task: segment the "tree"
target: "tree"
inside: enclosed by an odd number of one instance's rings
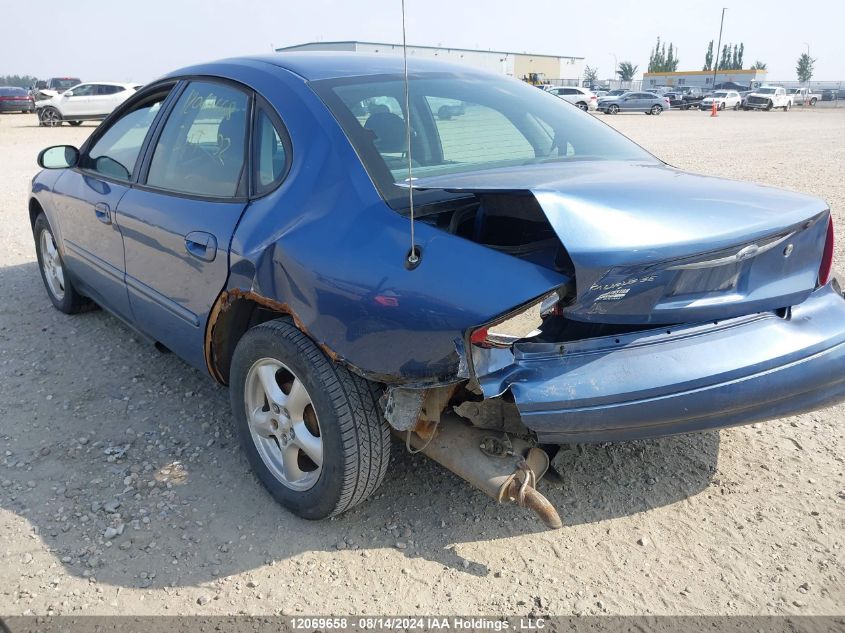
[[[619,63],[616,73],[622,81],[632,81],[634,77],[638,70],[638,65],[634,65],[629,61],[624,61]]]
[[[7,86],[13,86],[25,88],[28,88],[34,85],[38,78],[27,75],[19,76],[21,75],[6,75],[4,76],[0,76],[0,85]]]
[[[702,70],[709,71],[713,69],[713,51],[714,41],[710,40],[707,51],[705,57],[705,62]]]
[[[741,42],[739,45],[738,53],[736,61],[735,69],[739,70],[743,68],[744,43]]]
[[[767,65],[766,63],[759,60],[758,60],[754,62],[754,63],[751,67],[751,69],[760,70],[767,70]]]
[[[815,59],[810,57],[808,53],[802,53],[798,60],[796,70],[799,81],[803,83],[809,82],[813,76]]]
[[[718,67],[717,70],[725,70],[729,68],[730,60],[729,61],[730,49],[730,45],[726,43],[723,47],[718,63]]]
[[[591,86],[595,84],[598,80],[598,67],[591,67],[587,65],[584,69],[584,81],[586,85]]]
[[[654,49],[652,49],[649,60],[648,72],[676,72],[679,61],[676,50],[670,41],[667,53],[666,42],[661,43],[660,37],[658,37]]]

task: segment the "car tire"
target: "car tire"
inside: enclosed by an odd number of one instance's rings
[[[815,106],[817,102],[817,100],[816,98],[812,98],[809,105],[811,106]]]
[[[57,246],[52,230],[44,213],[40,213],[37,217],[33,227],[37,259],[42,279],[49,298],[56,309],[66,314],[74,314],[92,309],[97,306],[91,300],[77,292],[67,272]]]
[[[588,111],[589,107],[587,103],[581,102],[577,102],[576,106],[583,111]]]
[[[614,115],[618,114],[619,110],[619,109],[618,105],[613,104],[609,106],[608,105],[607,112],[609,114]]]
[[[719,111],[723,111],[725,108],[725,104],[724,102],[720,102],[717,108]]]
[[[69,125],[74,126],[80,126],[82,123],[82,121],[68,121]]]
[[[452,112],[451,108],[447,105],[442,105],[438,110],[438,118],[441,120],[451,120],[452,116]]]
[[[255,474],[277,502],[301,518],[316,520],[340,514],[368,498],[382,482],[388,465],[390,452],[390,431],[378,405],[380,390],[377,386],[333,362],[305,335],[285,318],[254,326],[239,340],[234,353],[230,378],[230,400],[239,437]]]
[[[736,103],[734,106],[734,111],[739,111],[740,109],[740,103]]]
[[[662,106],[656,104],[654,105],[653,105],[649,112],[651,114],[655,116],[659,116],[663,111],[663,110]]]
[[[61,126],[62,120],[61,114],[56,108],[50,107],[44,107],[40,114],[40,121],[42,125],[49,127],[56,127]]]

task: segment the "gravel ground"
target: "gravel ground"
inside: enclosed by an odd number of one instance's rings
[[[520,508],[501,508],[426,458],[406,455],[398,444],[386,482],[374,498],[338,519],[314,524],[297,519],[275,505],[253,477],[233,435],[226,390],[172,356],[160,354],[102,311],[69,318],[51,308],[39,278],[26,210],[26,191],[37,151],[48,144],[81,142],[94,127],[39,129],[33,115],[0,115],[0,287],[6,300],[0,319],[0,614],[364,613],[449,614],[842,614],[845,602],[843,436],[843,406],[750,427],[588,449],[574,457],[564,480],[544,483],[542,488],[561,510],[565,529],[547,533]],[[827,198],[838,217],[840,263],[845,202],[845,109],[787,113],[725,112],[715,119],[699,112],[671,112],[657,118],[639,115],[599,116],[672,164],[699,172],[778,185]]]

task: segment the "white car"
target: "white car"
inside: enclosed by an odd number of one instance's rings
[[[584,88],[572,86],[552,86],[545,89],[549,92],[575,105],[585,111],[592,110],[596,110],[597,104],[597,96],[590,91]]]
[[[76,85],[66,90],[62,93],[36,102],[36,111],[39,117],[40,124],[46,126],[59,126],[65,120],[72,125],[79,125],[86,120],[102,120],[116,108],[136,92],[141,86],[137,84],[130,84],[106,82],[90,82]]]
[[[751,93],[746,97],[743,106],[744,110],[755,109],[770,111],[775,108],[781,108],[785,111],[789,110],[793,103],[792,96],[787,93],[784,87],[778,86],[761,86]]]
[[[714,102],[717,102],[717,110],[724,110],[727,108],[738,110],[742,102],[742,97],[737,91],[729,90],[719,90],[701,100],[700,105],[700,110],[711,110]]]

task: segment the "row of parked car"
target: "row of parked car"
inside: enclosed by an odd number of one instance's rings
[[[713,91],[706,91],[701,88],[688,86],[671,89],[665,87],[647,91],[634,91],[625,89],[605,90],[592,90],[575,86],[541,86],[547,91],[587,111],[596,110],[609,114],[624,112],[643,112],[647,114],[658,115],[668,109],[688,110],[692,109],[710,111],[714,106],[719,110],[731,109],[742,110],[759,109],[763,110],[780,109],[787,111],[794,105],[815,106],[818,101],[838,99],[838,91],[830,90],[817,94],[806,88],[796,88],[788,89],[781,86],[761,86],[753,90],[720,89]]]
[[[102,120],[116,108],[142,87],[138,84],[107,82],[82,82],[76,78],[61,77],[39,82],[30,89],[4,86],[0,87],[0,112],[11,112],[38,113],[40,125],[54,127],[66,122],[72,125],[78,125],[87,120]]]

